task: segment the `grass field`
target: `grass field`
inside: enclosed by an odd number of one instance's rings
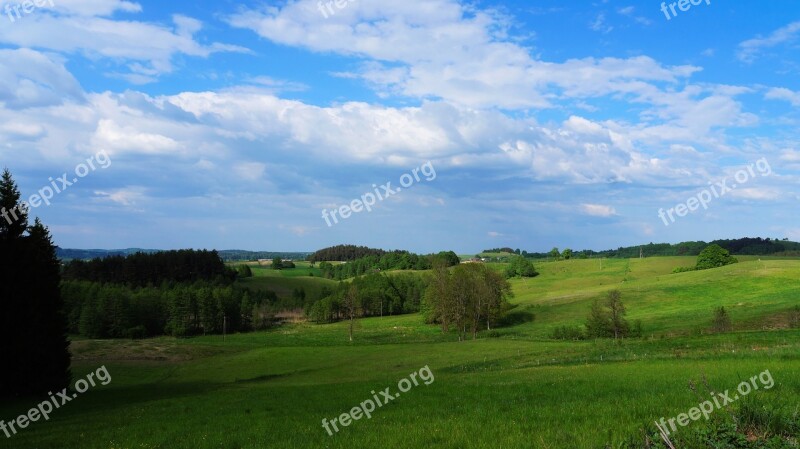
[[[323,287],[333,288],[337,282],[322,278],[321,270],[315,267],[311,267],[309,262],[295,262],[296,268],[290,269],[274,270],[270,265],[258,265],[258,263],[249,263],[254,276],[250,278],[246,278],[239,281],[243,286],[256,290],[269,290],[275,292],[279,298],[290,298],[295,289],[303,288],[307,294],[314,298],[318,297]]]
[[[747,399],[797,407],[800,388],[800,331],[787,328],[787,312],[800,303],[800,261],[745,258],[738,264],[709,271],[672,274],[674,267],[692,265],[695,259],[678,257],[622,260],[588,260],[538,263],[539,278],[512,281],[515,297],[504,327],[491,337],[462,343],[412,315],[360,320],[353,344],[348,343],[345,323],[326,325],[295,324],[260,333],[185,339],[160,338],[142,341],[73,341],[75,379],[104,364],[112,376],[110,385],[94,388],[53,413],[50,421],[33,423],[11,439],[0,438],[0,447],[31,449],[224,448],[594,448],[613,446],[642,430],[655,431],[652,421],[681,414],[700,402],[687,385],[704,377],[715,390],[734,389],[742,380],[770,369],[776,387],[752,393]],[[583,324],[592,301],[614,287],[620,289],[631,320],[642,320],[645,338],[616,343],[611,341],[555,341],[548,338],[554,326]],[[340,416],[387,386],[396,391],[399,380],[427,365],[436,378],[430,385],[420,384],[371,414],[329,437],[320,422]],[[259,274],[245,281],[253,285],[316,286],[329,282],[318,278]],[[729,308],[735,331],[727,334],[709,334],[713,307]],[[38,397],[0,406],[0,419],[11,419],[38,403]]]

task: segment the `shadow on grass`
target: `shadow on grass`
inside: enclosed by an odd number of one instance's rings
[[[535,314],[526,309],[516,310],[513,309],[501,317],[497,324],[499,328],[500,327],[511,327],[535,321]]]

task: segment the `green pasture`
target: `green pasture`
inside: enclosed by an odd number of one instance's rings
[[[132,449],[379,448],[616,448],[625,438],[655,431],[653,421],[682,414],[711,394],[703,389],[732,390],[742,381],[769,369],[776,386],[770,390],[758,390],[740,401],[754,401],[774,407],[797,407],[800,388],[800,330],[787,329],[787,313],[800,303],[800,260],[742,258],[739,264],[713,270],[672,274],[674,267],[693,265],[694,257],[667,257],[624,260],[595,259],[537,263],[538,278],[511,280],[515,296],[501,328],[464,343],[423,321],[420,314],[358,320],[353,343],[347,339],[347,322],[327,325],[293,324],[258,333],[178,339],[171,338],[107,341],[81,340],[73,342],[75,380],[104,364],[113,377],[109,386],[95,387],[55,412],[47,422],[35,422],[9,439],[0,434],[0,448],[29,449]],[[556,341],[548,338],[555,326],[583,324],[592,301],[611,289],[621,289],[629,320],[642,320],[644,338],[623,341]],[[322,419],[334,419],[388,386],[396,393],[398,381],[427,365],[436,377],[433,383],[412,388],[395,400],[330,437],[321,426]],[[250,287],[286,291],[302,286],[308,291],[333,282],[315,277],[268,274],[259,270],[255,277],[241,281]],[[725,306],[731,314],[734,331],[726,334],[709,333],[713,307]],[[43,399],[26,398],[0,405],[0,418],[9,421]],[[700,391],[690,391],[690,381],[700,385]]]

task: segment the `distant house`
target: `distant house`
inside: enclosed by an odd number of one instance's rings
[[[482,263],[486,260],[485,259],[479,258],[473,258],[460,262],[463,263]]]

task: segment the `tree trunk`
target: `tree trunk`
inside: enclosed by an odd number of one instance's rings
[[[354,322],[352,314],[350,318],[349,333],[349,341],[352,342],[353,340],[353,330]]]

